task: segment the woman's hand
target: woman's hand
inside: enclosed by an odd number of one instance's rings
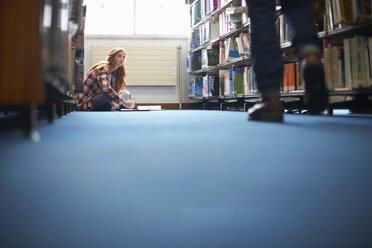
[[[125,107],[128,108],[133,109],[135,106],[135,102],[133,101],[123,101]]]
[[[116,109],[120,109],[120,107],[118,103],[114,102],[113,105],[113,109],[118,110]]]

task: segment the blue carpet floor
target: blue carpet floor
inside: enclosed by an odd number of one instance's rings
[[[170,247],[174,248],[189,247],[237,248],[256,247],[372,247],[372,117],[337,117],[294,115],[286,115],[284,123],[247,122],[247,112],[178,110],[146,112],[73,112],[56,121],[53,125],[42,124],[37,128],[41,141],[35,142],[23,137],[21,131],[16,129],[0,132],[0,247],[122,247],[133,248]]]

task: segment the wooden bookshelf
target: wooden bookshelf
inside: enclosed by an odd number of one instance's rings
[[[71,1],[37,0],[31,1],[15,0],[9,1],[0,1],[0,50],[1,54],[0,81],[0,111],[6,113],[10,111],[18,113],[19,118],[12,118],[21,122],[13,124],[16,126],[22,126],[26,135],[31,137],[37,125],[38,119],[44,116],[48,117],[49,122],[53,122],[54,118],[68,113],[74,109],[73,87],[74,81],[74,70],[73,66],[75,55],[75,51],[72,46],[72,37],[79,28],[79,24],[82,5],[83,0]],[[60,14],[62,10],[69,14],[64,17]]]

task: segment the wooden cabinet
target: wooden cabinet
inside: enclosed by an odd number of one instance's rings
[[[40,29],[42,1],[40,0],[27,1],[21,0],[2,0],[0,3],[0,69],[0,106],[22,107],[31,104],[41,104],[44,100],[44,87],[42,77],[41,52],[41,40]]]

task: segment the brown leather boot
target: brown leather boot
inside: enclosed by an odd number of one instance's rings
[[[279,97],[277,96],[272,96],[270,97],[263,97],[262,101],[257,103],[251,108],[248,110],[249,114],[248,116],[248,120],[264,121],[273,122],[283,122],[283,107]]]

